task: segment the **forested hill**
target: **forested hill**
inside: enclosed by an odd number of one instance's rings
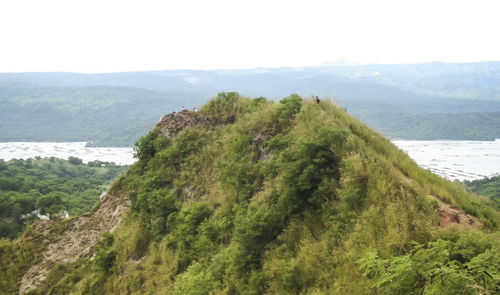
[[[81,159],[71,157],[67,160],[53,158],[39,158],[23,160],[15,159],[6,162],[0,158],[0,238],[14,238],[22,233],[28,223],[38,219],[34,211],[47,217],[51,215],[60,215],[64,212],[72,216],[78,215],[89,211],[97,202],[102,192],[106,190],[114,179],[126,170],[128,166],[119,166],[109,162],[94,161],[84,164]]]
[[[105,86],[71,87],[44,87],[12,83],[0,83],[0,141],[85,141],[97,146],[131,146],[143,134],[149,131],[163,114],[183,108],[192,109],[200,106],[202,100],[209,94],[198,94],[193,90],[189,92],[159,92],[143,89]],[[381,92],[377,87],[355,84],[343,90],[343,86],[333,83],[332,87],[341,94],[351,88],[365,88],[355,96],[342,97],[340,104],[348,111],[382,132],[387,136],[414,139],[476,139],[487,140],[498,138],[498,129],[494,127],[500,124],[498,113],[471,113],[482,112],[500,111],[500,101],[474,101],[414,96],[394,90]],[[452,114],[442,114],[442,112],[452,112]],[[463,126],[468,126],[467,132]]]
[[[0,244],[1,271],[0,288],[7,293],[30,291],[35,294],[396,294],[491,294],[500,292],[500,213],[488,199],[469,194],[464,189],[421,168],[388,140],[359,122],[328,101],[315,102],[292,94],[277,103],[260,98],[254,99],[243,98],[236,93],[221,93],[196,112],[184,111],[164,116],[155,129],[139,140],[135,149],[139,160],[113,184],[108,194],[92,212],[64,223],[37,225],[17,240]],[[94,235],[115,229],[96,242]],[[122,220],[121,215],[129,201],[131,208]],[[89,238],[90,228],[97,228]]]
[[[196,94],[170,93],[163,93],[143,89],[119,87],[102,86],[80,87],[43,87],[30,85],[7,83],[0,87],[0,141],[86,141],[98,146],[131,146],[143,134],[149,131],[164,113],[179,109],[183,106],[192,108],[200,104],[200,100]]]
[[[99,86],[130,87],[171,93],[175,92],[214,95],[217,91],[237,89],[247,95],[273,97],[281,97],[287,95],[292,91],[304,95],[334,95],[342,99],[392,96],[401,99],[405,97],[436,97],[472,100],[500,100],[500,61],[460,63],[447,63],[393,64],[386,65],[382,64],[342,66],[331,65],[312,67],[263,68],[236,70],[174,70],[91,74],[75,73],[0,73],[0,83],[26,83],[41,86],[77,87]]]
[[[500,112],[432,113],[414,113],[370,112],[357,115],[362,118],[365,123],[376,129],[383,134],[391,138],[422,140],[438,140],[442,139],[459,140],[491,140],[500,139]]]
[[[471,191],[481,195],[489,197],[496,200],[500,206],[500,176],[496,176],[472,181],[466,181],[465,183],[469,189]]]
[[[472,139],[489,140],[498,137],[495,127],[500,123],[498,116],[485,114],[491,112],[500,112],[500,62],[460,64],[431,63],[408,65],[380,65],[334,66],[238,70],[177,70],[91,74],[75,73],[0,73],[0,141],[86,141],[99,146],[130,146],[143,134],[149,131],[163,114],[179,109],[183,106],[188,109],[201,106],[206,97],[214,96],[220,91],[238,91],[246,95],[261,96],[276,100],[292,92],[307,97],[318,96],[332,98],[351,114],[380,131],[386,136],[414,139]]]

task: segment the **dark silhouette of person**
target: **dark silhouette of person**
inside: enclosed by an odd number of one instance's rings
[[[320,102],[320,98],[319,100],[318,96],[316,96],[316,103],[319,104]]]

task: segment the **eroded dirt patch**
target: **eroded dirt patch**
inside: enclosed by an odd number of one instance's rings
[[[440,227],[443,228],[451,227],[455,227],[463,229],[477,229],[482,226],[481,222],[475,217],[470,215],[463,212],[459,209],[449,204],[437,199],[439,203],[437,210],[439,215],[440,223]]]
[[[23,276],[19,290],[19,294],[23,294],[43,284],[50,269],[56,263],[66,263],[75,261],[81,257],[88,257],[90,254],[90,249],[101,237],[102,233],[113,231],[120,224],[125,212],[130,208],[130,200],[106,194],[101,200],[99,204],[91,211],[78,217],[65,221],[67,223],[60,227],[58,233],[54,234],[53,227],[58,226],[57,222],[43,221],[36,223],[33,227],[36,232],[41,234],[46,239],[50,240],[41,253],[41,259],[31,266],[31,267]]]

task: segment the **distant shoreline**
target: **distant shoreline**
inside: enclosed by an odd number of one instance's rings
[[[38,157],[47,158],[53,157],[57,158],[66,159],[71,156],[82,159],[84,163],[97,160],[105,162],[113,162],[119,165],[128,165],[133,164],[136,160],[133,156],[134,152],[132,147],[87,147],[85,142],[17,142],[0,142],[0,159],[8,160],[13,159],[25,159]]]

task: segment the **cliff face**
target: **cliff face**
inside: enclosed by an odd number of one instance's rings
[[[327,101],[305,101],[293,94],[276,104],[260,98],[254,100],[239,97],[238,93],[222,93],[196,112],[185,111],[164,116],[154,130],[137,142],[138,162],[112,186],[110,193],[94,211],[60,226],[44,227],[38,225],[23,240],[44,241],[40,255],[22,271],[20,293],[30,290],[34,293],[117,294],[358,294],[471,291],[494,292],[500,264],[486,263],[500,259],[497,227],[500,223],[500,213],[485,199],[469,195],[461,188],[422,169],[387,140]],[[436,273],[449,273],[447,278],[436,279]],[[492,276],[483,280],[483,270]],[[100,233],[114,231],[100,238]]]

